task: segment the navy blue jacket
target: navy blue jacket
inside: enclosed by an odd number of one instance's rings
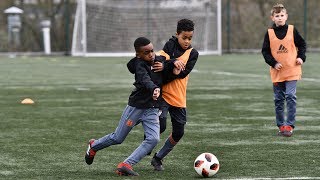
[[[129,100],[128,105],[138,108],[146,108],[159,107],[161,98],[161,94],[158,99],[159,100],[153,100],[152,96],[155,88],[160,88],[163,84],[163,71],[159,72],[155,72],[152,70],[152,66],[154,62],[150,62],[139,59],[136,57],[132,59],[127,63],[128,70],[135,75],[135,81],[133,84],[135,87],[131,93],[129,97]],[[164,63],[165,59],[165,57],[161,56],[156,56],[154,61],[159,61],[163,63]]]

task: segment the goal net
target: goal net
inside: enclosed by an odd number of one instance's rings
[[[177,21],[184,18],[190,19],[195,22],[195,27],[192,46],[202,54],[221,54],[221,0],[78,0],[77,5],[73,34],[72,51],[72,56],[130,56],[134,55],[133,43],[136,38],[142,36],[149,38],[152,42],[156,51],[161,50],[167,40],[175,35],[176,29]]]

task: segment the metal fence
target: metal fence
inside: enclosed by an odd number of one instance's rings
[[[293,24],[305,39],[308,46],[308,51],[320,51],[320,3],[316,0],[280,0],[276,1],[272,0],[222,0],[222,44],[223,52],[256,52],[260,51],[265,33],[271,24],[270,15],[270,10],[275,3],[283,3],[289,13],[288,24]],[[67,55],[70,51],[70,45],[72,41],[72,32],[75,10],[76,0],[55,0],[47,1],[25,0],[8,0],[0,2],[0,52],[11,52],[8,28],[8,14],[3,13],[7,8],[15,6],[25,11],[21,15],[21,26],[19,38],[19,46],[13,50],[20,52],[44,52],[43,39],[41,28],[39,24],[43,20],[51,20],[51,32],[50,30],[52,52],[66,52]]]

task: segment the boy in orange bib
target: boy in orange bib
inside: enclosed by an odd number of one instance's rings
[[[183,137],[184,133],[185,126],[187,122],[187,109],[186,98],[187,87],[189,75],[196,63],[199,55],[198,51],[191,46],[193,36],[194,32],[194,21],[187,19],[182,19],[178,21],[176,35],[169,39],[166,43],[163,48],[159,53],[160,55],[165,56],[167,60],[175,59],[174,64],[179,73],[163,73],[169,75],[164,79],[170,82],[162,86],[162,92],[163,102],[161,107],[162,113],[159,118],[160,122],[160,133],[164,132],[166,128],[166,121],[168,113],[170,114],[172,126],[172,132],[166,140],[164,144],[158,152],[153,156],[151,163],[155,170],[160,171],[164,170],[162,163],[163,158],[167,156],[173,149],[182,137]],[[175,72],[175,68],[173,71]]]
[[[274,22],[271,28],[270,27],[265,35],[262,49],[262,53],[266,63],[270,66],[270,73],[273,84],[275,109],[276,119],[276,123],[279,129],[279,135],[290,137],[292,134],[295,127],[296,105],[296,87],[297,81],[301,79],[302,73],[302,65],[306,59],[306,43],[297,30],[293,25],[287,25],[286,23],[288,16],[287,11],[282,4],[276,4],[271,11],[271,20]],[[284,116],[285,106],[286,101],[287,113],[287,117],[285,121],[285,114]]]

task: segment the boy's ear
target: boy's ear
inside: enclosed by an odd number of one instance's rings
[[[270,18],[273,22],[273,16],[271,14]]]
[[[176,31],[175,36],[178,37],[178,33]]]

